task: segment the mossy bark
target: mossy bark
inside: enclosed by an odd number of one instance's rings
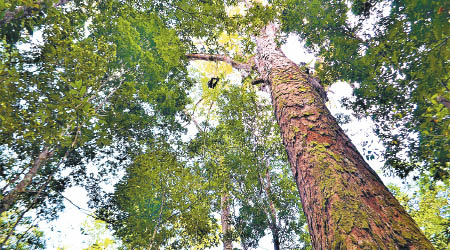
[[[399,203],[388,190],[377,175],[364,160],[326,107],[318,89],[309,80],[308,75],[282,53],[275,42],[276,29],[275,25],[268,25],[262,31],[257,40],[257,50],[256,65],[259,72],[269,84],[276,118],[279,124],[289,160],[302,202],[304,213],[306,215],[314,249],[433,249],[431,244]]]

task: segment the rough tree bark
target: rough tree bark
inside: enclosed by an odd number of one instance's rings
[[[293,175],[299,191],[305,215],[306,215],[314,249],[433,249],[431,244],[399,203],[388,190],[377,175],[364,160],[350,140],[345,134],[327,108],[316,87],[310,82],[307,74],[285,56],[277,46],[275,40],[277,29],[275,25],[269,24],[262,30],[257,42],[256,66],[263,79],[269,84],[275,115],[281,130],[283,142],[286,148]]]

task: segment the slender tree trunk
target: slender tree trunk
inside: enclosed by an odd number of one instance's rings
[[[265,188],[266,194],[268,198],[270,209],[271,223],[270,227],[272,232],[273,238],[274,250],[280,250],[280,245],[279,230],[277,220],[277,213],[271,197],[272,197],[271,190],[271,182],[270,175],[268,169],[266,169],[265,178],[266,176],[266,182]]]
[[[274,250],[280,250],[280,246],[279,231],[277,224],[277,215],[276,210],[271,198],[272,197],[271,192],[270,176],[268,170],[269,169],[266,169],[265,178],[265,182],[263,178],[260,174],[259,176],[261,185],[264,190],[265,193],[269,204],[269,211],[265,210],[266,213],[268,213],[268,217],[270,218],[269,222],[269,226],[272,233],[273,238]]]
[[[344,133],[326,107],[316,86],[311,83],[307,74],[285,56],[277,46],[275,40],[277,28],[270,24],[262,30],[257,42],[256,66],[262,77],[269,84],[276,118],[280,127],[283,141],[286,148],[293,175],[298,188],[311,235],[314,249],[433,249],[432,245],[425,237],[416,224],[385,186],[377,175],[364,160],[350,140]]]
[[[264,205],[263,207],[264,211],[269,219],[269,227],[271,231],[273,238],[274,250],[280,250],[280,243],[279,228],[277,220],[277,212],[275,206],[273,202],[273,197],[271,189],[271,180],[269,171],[270,163],[266,157],[259,157],[255,150],[254,156],[261,164],[261,169],[264,169],[264,176],[259,172],[259,182],[261,187],[264,191],[269,207],[268,211]],[[262,131],[254,131],[253,136],[257,144],[263,145],[265,138],[262,137]],[[261,116],[259,111],[261,110],[256,101],[257,100],[253,100],[257,116]],[[258,125],[256,121],[254,121],[252,126],[257,129]],[[265,198],[261,197],[263,201],[264,204],[264,199]],[[265,81],[261,79],[263,83]]]
[[[279,233],[278,228],[276,224],[272,223],[270,226],[273,237],[273,240],[274,250],[280,250],[280,244]]]
[[[11,190],[8,194],[4,196],[0,203],[0,214],[9,209],[14,203],[18,198],[19,194],[25,191],[26,187],[31,183],[33,178],[38,172],[46,161],[53,154],[48,147],[44,147],[43,151],[42,151],[34,162],[28,173],[24,177],[21,182],[16,185],[13,190]]]
[[[231,234],[230,236],[231,231],[230,222],[230,212],[229,199],[227,194],[223,194],[221,198],[221,219],[223,238],[223,249],[226,250],[233,250],[232,239]]]

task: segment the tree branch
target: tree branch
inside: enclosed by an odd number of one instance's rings
[[[17,199],[18,194],[23,193],[26,188],[32,181],[33,177],[35,176],[42,166],[49,158],[53,156],[54,152],[46,146],[45,146],[42,152],[40,152],[38,156],[33,163],[31,168],[28,173],[24,176],[23,180],[16,185],[16,187],[3,197],[3,198],[0,202],[0,214],[9,209]]]
[[[185,115],[191,119],[191,120],[194,124],[198,130],[198,131],[202,131],[201,128],[196,120],[193,116],[193,113],[192,115],[188,113],[190,112],[186,111],[188,110],[184,110]]]
[[[45,4],[45,1],[39,1],[36,3],[39,7],[24,6],[20,6],[15,9],[16,10],[10,11],[6,11],[3,18],[1,19],[0,20],[0,26],[2,26],[11,22],[12,20],[17,19],[25,18],[30,16],[34,13],[32,12],[39,10],[41,6]],[[72,0],[60,0],[54,4],[53,7],[56,7],[64,5],[70,1]]]
[[[220,55],[200,54],[187,54],[186,57],[189,60],[198,60],[211,61],[215,62],[220,61],[225,62],[229,64],[234,68],[239,70],[243,70],[247,72],[251,72],[253,65],[252,59],[248,60],[250,61],[246,63],[241,63],[233,60],[233,59],[228,56],[224,55]]]

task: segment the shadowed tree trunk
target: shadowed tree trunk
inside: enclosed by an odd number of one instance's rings
[[[283,142],[286,148],[293,175],[299,191],[305,215],[306,215],[314,249],[433,249],[432,245],[425,237],[416,224],[385,186],[377,175],[364,160],[350,140],[344,133],[326,107],[317,86],[309,81],[310,77],[284,55],[276,45],[275,38],[278,31],[275,25],[270,24],[262,30],[257,42],[256,66],[263,79],[269,84],[276,118],[281,130]]]

